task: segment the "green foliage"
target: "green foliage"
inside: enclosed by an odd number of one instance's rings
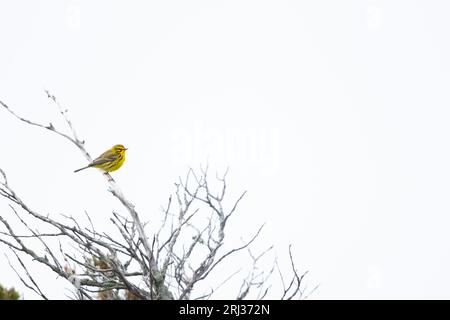
[[[19,293],[13,288],[7,289],[0,285],[0,300],[18,300],[20,297]]]

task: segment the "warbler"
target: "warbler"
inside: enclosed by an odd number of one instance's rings
[[[127,149],[121,144],[117,144],[110,149],[106,151],[94,160],[88,165],[79,169],[78,169],[73,172],[77,172],[87,168],[94,167],[100,169],[106,173],[114,171],[121,167],[125,160],[125,152]]]

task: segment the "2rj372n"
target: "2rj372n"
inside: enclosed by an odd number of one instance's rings
[[[230,315],[234,316],[247,315],[269,315],[270,313],[270,307],[267,303],[266,305],[262,304],[226,304],[223,306],[222,313],[224,315]]]

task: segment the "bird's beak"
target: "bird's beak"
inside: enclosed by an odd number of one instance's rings
[[[128,150],[128,148],[125,148],[125,150]]]

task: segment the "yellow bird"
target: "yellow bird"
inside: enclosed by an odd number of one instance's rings
[[[127,149],[122,144],[118,144],[113,146],[113,147],[102,154],[88,165],[82,168],[76,170],[73,172],[77,172],[87,168],[93,167],[98,168],[105,172],[111,172],[116,170],[121,167],[125,160],[125,152]]]

